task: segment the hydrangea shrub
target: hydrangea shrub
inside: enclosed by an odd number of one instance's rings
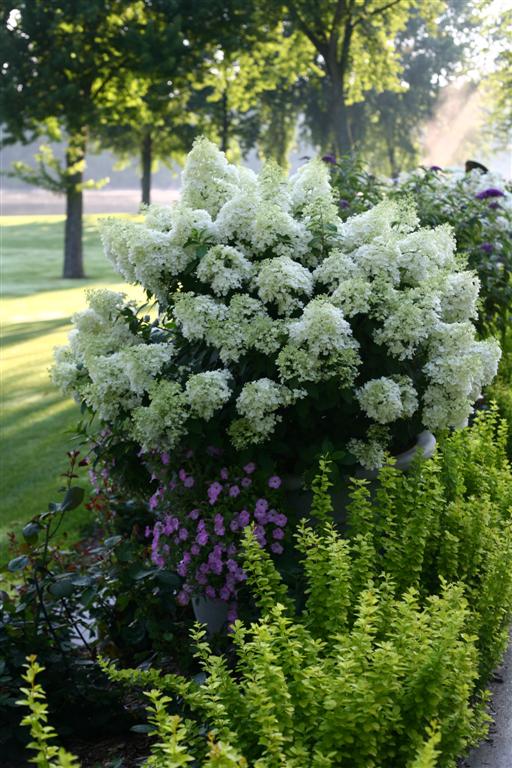
[[[343,219],[369,209],[386,197],[397,199],[412,199],[416,206],[422,226],[436,226],[447,223],[453,227],[458,252],[478,275],[481,285],[477,324],[481,331],[497,331],[503,336],[512,323],[512,184],[499,174],[477,168],[465,172],[433,166],[401,174],[396,180],[378,179],[367,172],[360,160],[349,158],[337,159],[333,157],[327,161],[332,171],[333,185],[337,194],[340,215]]]
[[[464,426],[483,387],[495,376],[500,353],[495,341],[478,341],[474,331],[480,281],[457,257],[451,227],[421,228],[415,208],[402,202],[384,201],[365,213],[341,221],[325,163],[312,160],[288,180],[277,166],[267,165],[259,175],[230,163],[209,141],[197,140],[184,170],[181,200],[172,208],[149,207],[143,224],[115,219],[105,222],[102,233],[106,253],[125,280],[142,285],[156,309],[146,316],[120,294],[102,290],[89,295],[89,309],[75,315],[69,346],[57,350],[53,380],[97,416],[98,430],[107,428],[111,444],[131,444],[135,452],[175,451],[204,445],[205,439],[237,452],[265,450],[288,471],[310,465],[326,443],[347,463],[358,461],[370,469],[383,465],[385,451],[408,448],[416,432]]]

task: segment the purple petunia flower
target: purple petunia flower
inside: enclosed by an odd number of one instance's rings
[[[225,586],[221,588],[219,593],[220,599],[224,601],[224,602],[228,602],[231,596],[231,590],[227,587]]]
[[[269,505],[267,500],[261,498],[257,500],[255,507],[255,512],[263,513],[268,511]]]
[[[216,592],[214,588],[210,585],[208,585],[205,590],[205,594],[208,598],[213,599],[217,598],[216,597]]]
[[[195,480],[193,476],[187,476],[183,482],[184,486],[185,487],[189,489],[193,487],[195,483]]]
[[[481,200],[489,198],[503,197],[505,196],[503,191],[497,188],[492,188],[492,187],[481,191],[475,195],[475,198]]]
[[[281,544],[277,542],[274,542],[271,546],[271,551],[276,554],[282,554],[283,552],[283,548]]]
[[[180,590],[177,595],[177,600],[178,604],[182,606],[186,606],[189,602],[190,599],[189,596],[185,590]]]
[[[222,467],[220,471],[220,475],[221,479],[225,481],[226,480],[228,479],[229,475],[228,471],[226,467]]]
[[[180,541],[185,541],[189,538],[189,533],[187,529],[185,528],[181,528],[178,533],[178,537]]]
[[[160,458],[163,465],[169,465],[170,461],[170,454],[167,452],[165,451],[161,453]]]
[[[154,510],[158,505],[160,495],[158,490],[151,497],[149,501],[149,508],[150,510]]]
[[[245,527],[249,524],[250,520],[250,515],[248,511],[244,509],[239,513],[238,518],[238,522],[241,528]]]
[[[224,520],[223,516],[217,513],[214,518],[214,531],[217,536],[224,536],[225,533]]]
[[[274,539],[278,540],[282,540],[284,537],[284,532],[281,528],[277,528],[273,531],[272,535]]]
[[[233,604],[230,604],[228,612],[227,617],[229,623],[232,624],[237,620],[238,616],[237,609],[237,604],[235,603],[231,603]]]
[[[256,509],[255,513],[254,515],[257,522],[262,525],[265,525],[270,521],[270,517],[268,513],[262,509]]]
[[[336,156],[333,154],[325,154],[322,158],[323,161],[329,164],[336,164]]]
[[[280,487],[282,483],[281,478],[276,475],[273,476],[268,479],[268,486],[271,488],[276,489],[280,488]]]
[[[276,514],[273,522],[277,525],[281,527],[283,527],[287,524],[288,520],[286,516],[281,513],[277,513],[279,514]]]
[[[197,520],[199,518],[200,512],[198,509],[193,509],[188,513],[188,517],[193,520]]]
[[[199,554],[200,550],[199,545],[195,543],[191,545],[190,551],[193,556],[197,556]]]
[[[152,534],[152,530],[150,526],[146,526],[145,529],[145,533],[144,531],[145,538],[149,538]]]
[[[164,534],[168,536],[171,535],[178,530],[179,526],[179,521],[177,517],[171,516],[167,516],[164,521],[164,525],[163,530]]]
[[[247,475],[253,474],[256,469],[256,466],[254,462],[249,462],[248,464],[243,467],[244,470]]]
[[[236,519],[232,519],[229,525],[231,531],[233,532],[237,532],[239,529],[239,525],[237,520]]]
[[[350,202],[345,199],[340,199],[339,203],[339,207],[342,209],[348,209],[350,206]]]
[[[485,242],[481,244],[481,248],[484,252],[489,253],[489,254],[493,252],[494,248],[493,244],[491,243]]]
[[[235,498],[240,495],[240,490],[239,486],[235,485],[234,485],[230,487],[229,491],[229,495],[230,497]]]
[[[243,488],[248,488],[252,485],[252,481],[251,478],[247,477],[245,477],[241,480],[241,484]]]
[[[205,546],[209,539],[208,533],[204,530],[200,530],[202,531],[199,531],[196,537],[196,543],[201,546]]]
[[[215,504],[217,500],[223,489],[223,486],[218,482],[213,482],[209,487],[207,492],[209,500],[209,502],[211,505]]]

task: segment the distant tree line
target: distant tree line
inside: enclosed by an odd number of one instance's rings
[[[472,32],[478,22],[478,0],[252,0],[0,0],[1,26],[0,121],[3,127],[3,143],[29,142],[38,137],[66,141],[65,161],[57,160],[49,145],[43,145],[32,166],[17,162],[11,171],[26,181],[67,196],[63,277],[83,278],[82,233],[83,189],[103,183],[83,180],[87,153],[92,146],[113,150],[121,160],[140,159],[142,203],[151,203],[151,172],[159,161],[174,166],[188,152],[195,136],[204,133],[234,157],[256,147],[261,157],[285,163],[298,128],[323,153],[365,152],[378,169],[394,174],[416,158],[419,127],[433,112],[442,86],[462,72],[471,56]]]

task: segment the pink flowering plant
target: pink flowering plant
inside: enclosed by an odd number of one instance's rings
[[[261,547],[275,555],[282,554],[288,518],[282,511],[281,479],[277,474],[271,474],[250,461],[243,466],[223,466],[223,454],[210,448],[209,462],[189,451],[177,471],[172,468],[170,455],[165,452],[149,460],[152,477],[158,486],[149,500],[149,507],[156,518],[155,524],[146,526],[145,536],[150,541],[151,559],[156,566],[177,572],[184,581],[176,599],[182,605],[188,604],[192,595],[202,595],[211,599],[220,599],[230,605],[229,620],[235,620],[237,595],[246,578],[241,562],[241,542],[244,529],[253,524],[255,536]]]

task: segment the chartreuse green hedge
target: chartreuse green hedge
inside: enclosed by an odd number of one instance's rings
[[[234,669],[225,656],[213,654],[202,630],[196,629],[192,638],[204,675],[201,680],[161,674],[156,670],[118,670],[105,661],[105,670],[112,680],[149,689],[149,718],[156,736],[148,766],[249,766],[256,768],[455,768],[458,757],[483,736],[487,725],[485,683],[504,650],[512,607],[512,475],[506,455],[506,429],[494,411],[479,416],[472,427],[446,437],[432,461],[417,461],[407,476],[388,465],[381,471],[379,488],[374,492],[362,481],[353,481],[348,533],[342,537],[330,522],[329,463],[323,460],[314,487],[315,526],[302,521],[295,542],[302,561],[305,603],[299,611],[269,556],[258,545],[248,531],[244,543],[245,567],[261,618],[247,627],[239,621],[232,630],[237,661]],[[27,674],[26,702],[32,711],[24,720],[32,727],[34,749],[50,757],[39,765],[72,765],[71,758],[63,753],[48,754],[48,735],[33,663]],[[181,708],[182,717],[167,715],[169,701]]]

